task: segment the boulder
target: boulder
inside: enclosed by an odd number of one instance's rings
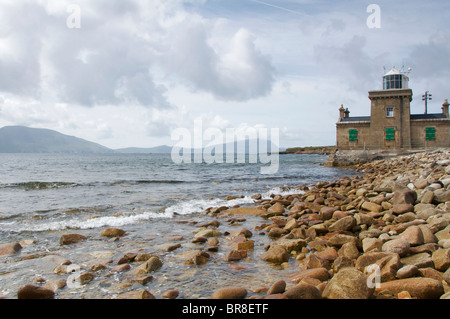
[[[384,243],[382,247],[382,251],[385,252],[396,253],[401,256],[402,256],[406,255],[409,251],[410,247],[410,244],[406,239],[402,238],[398,238],[396,239],[390,240]]]
[[[161,268],[163,264],[160,259],[156,256],[151,256],[147,261],[143,263],[135,269],[134,268],[133,274],[138,275],[146,274],[152,271],[156,271],[157,269]]]
[[[247,295],[247,291],[245,288],[237,287],[231,287],[227,288],[222,288],[217,290],[212,294],[211,299],[243,299]]]
[[[110,237],[119,237],[124,236],[125,232],[124,230],[116,228],[107,228],[101,232],[101,236]]]
[[[286,282],[283,280],[279,280],[273,284],[269,289],[266,294],[266,295],[279,294],[284,292],[286,287]]]
[[[55,295],[54,291],[50,289],[38,286],[28,284],[19,288],[17,295],[18,299],[53,299]]]
[[[280,264],[288,261],[290,256],[288,252],[284,247],[277,245],[271,245],[267,252],[264,253],[261,257],[262,260],[270,262],[277,264]]]
[[[411,246],[416,246],[421,245],[425,243],[422,231],[419,226],[415,225],[409,227],[404,231],[399,236],[407,241],[408,241]]]
[[[116,299],[156,299],[154,295],[150,292],[148,290],[142,289],[143,290],[133,291],[129,291],[119,295]]]
[[[8,255],[12,255],[16,253],[22,249],[22,246],[17,242],[12,242],[14,243],[9,243],[0,245],[0,256]]]
[[[301,283],[291,288],[290,288],[283,293],[288,299],[321,299],[321,293],[318,288],[313,285],[305,283]]]
[[[343,268],[336,274],[333,277],[328,283],[325,288],[321,296],[328,299],[367,299],[371,297],[374,291],[374,288],[370,288],[367,282],[367,276],[360,271],[354,268]]]
[[[316,268],[314,269],[310,269],[301,271],[289,277],[290,281],[292,281],[298,283],[304,279],[311,278],[317,279],[321,281],[326,281],[328,280],[330,276],[329,271],[325,268]]]
[[[439,271],[445,272],[450,266],[450,249],[437,249],[432,255],[432,260],[434,264],[435,269]]]
[[[221,232],[214,229],[206,228],[208,229],[203,229],[199,231],[195,234],[195,237],[203,237],[207,238],[210,237],[214,237],[221,236],[222,234]]]
[[[295,239],[281,238],[275,242],[276,245],[281,246],[287,250],[288,252],[295,251],[299,251],[304,247],[306,247],[307,243],[305,240],[301,239]]]
[[[414,204],[417,199],[417,194],[415,191],[405,188],[404,189],[400,189],[395,191],[392,198],[391,202],[394,206],[400,204],[410,204],[414,205]]]
[[[448,190],[444,192],[436,195],[434,196],[434,200],[439,203],[443,203],[448,202],[450,201],[450,190]]]
[[[362,204],[361,208],[367,211],[372,212],[377,212],[377,213],[382,211],[383,209],[383,207],[381,205],[367,201],[366,201]]]
[[[396,295],[403,291],[407,291],[413,298],[424,299],[436,299],[440,297],[444,292],[444,288],[441,282],[433,279],[428,278],[424,278],[414,277],[416,278],[411,278],[395,280],[387,282],[381,283],[379,288],[376,289],[378,292],[387,291],[392,293]]]
[[[65,245],[75,243],[77,243],[83,240],[87,239],[87,237],[79,234],[65,234],[60,237],[60,245]]]
[[[354,217],[352,216],[347,216],[338,220],[331,225],[330,225],[328,229],[330,232],[339,231],[345,231],[350,230],[355,226],[356,222]]]
[[[414,265],[419,268],[433,267],[433,262],[430,254],[426,252],[422,252],[424,253],[419,253],[409,256],[401,258],[401,263],[404,265]]]

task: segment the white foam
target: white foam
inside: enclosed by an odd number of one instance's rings
[[[230,207],[235,205],[239,205],[248,203],[252,203],[255,201],[249,197],[242,197],[244,198],[239,198],[231,200],[220,199],[202,200],[197,200],[183,201],[170,207],[166,208],[165,213],[170,214],[177,213],[181,215],[186,215],[195,213],[199,213],[204,211],[210,207],[215,207],[226,206]]]
[[[118,227],[135,223],[154,218],[169,218],[173,216],[165,213],[143,212],[143,213],[131,215],[111,216],[107,216],[89,219],[73,219],[60,221],[56,221],[29,225],[20,227],[15,227],[13,231],[54,231],[66,229],[88,229],[104,227]]]
[[[202,212],[211,207],[219,207],[224,206],[231,207],[236,205],[251,204],[256,201],[249,196],[229,200],[217,198],[208,200],[202,199],[183,201],[168,207],[162,212],[155,212],[127,213],[117,216],[106,216],[88,219],[78,218],[37,223],[33,220],[30,224],[22,222],[19,223],[15,222],[10,223],[6,222],[0,224],[5,227],[18,232],[27,231],[55,231],[67,229],[89,229],[105,227],[119,227],[157,218],[172,218],[175,213],[182,215],[188,215]],[[296,188],[289,189],[276,187],[261,195],[264,198],[270,198],[271,195],[286,195],[304,193]]]
[[[261,194],[261,195],[263,199],[270,199],[272,195],[280,195],[282,196],[300,194],[304,194],[304,191],[302,191],[296,188],[287,188],[275,187],[266,192],[267,193]]]

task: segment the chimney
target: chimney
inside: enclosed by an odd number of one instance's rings
[[[347,107],[344,112],[344,117],[347,118],[349,117],[350,112]]]
[[[340,121],[343,117],[344,119],[344,114],[345,110],[343,106],[343,105],[342,103],[339,109],[339,119]]]
[[[445,114],[447,118],[450,118],[449,113],[449,104],[447,99],[446,98],[442,106],[442,110],[443,114]]]

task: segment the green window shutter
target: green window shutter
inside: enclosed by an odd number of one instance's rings
[[[385,131],[385,138],[387,141],[391,141],[395,140],[395,129],[393,128],[386,128]]]
[[[349,132],[349,141],[357,141],[358,138],[357,137],[358,133],[357,135],[358,131],[355,129],[350,129]]]
[[[426,127],[425,130],[426,136],[426,140],[435,140],[435,127]]]

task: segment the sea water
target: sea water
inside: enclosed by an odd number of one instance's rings
[[[339,168],[328,168],[318,164],[326,162],[326,156],[314,155],[280,155],[279,171],[275,174],[262,176],[259,164],[240,163],[208,164],[189,163],[175,164],[169,154],[0,154],[0,244],[22,241],[28,242],[17,255],[0,257],[0,297],[14,298],[19,286],[31,282],[34,277],[51,272],[42,261],[47,256],[61,256],[86,268],[90,260],[109,258],[115,261],[128,251],[159,253],[159,248],[175,236],[190,237],[194,228],[191,222],[200,216],[209,207],[248,205],[254,202],[250,195],[259,193],[268,198],[273,194],[299,193],[298,187],[353,174],[353,172]],[[185,298],[206,297],[205,292],[211,291],[218,280],[232,280],[234,270],[218,262],[212,262],[205,268],[187,268],[180,266],[175,253],[169,254],[164,253],[164,269],[160,271],[160,277],[146,288],[150,290],[179,289],[185,293]],[[61,298],[109,298],[122,291],[118,287],[121,280],[119,273],[112,281],[101,286],[102,282],[75,291],[67,289],[61,292]],[[68,233],[78,233],[88,237],[88,244],[73,245],[66,247],[59,244],[60,235]],[[102,230],[111,227],[124,229],[128,235],[118,241],[106,240],[99,235]],[[256,276],[254,272],[247,274],[241,269],[240,273],[244,278]],[[180,251],[197,248],[193,244],[183,246]],[[257,217],[249,217],[249,221],[260,222]],[[266,269],[265,274],[270,275],[272,269]],[[49,261],[48,267],[55,266]]]

